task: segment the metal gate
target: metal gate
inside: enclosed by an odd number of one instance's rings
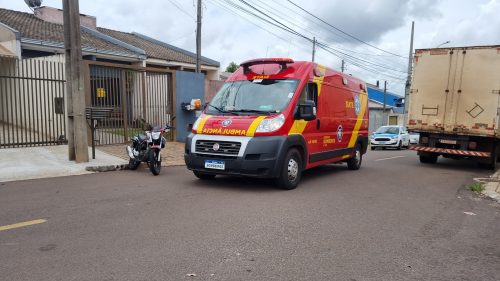
[[[65,136],[64,94],[65,90],[64,64],[60,62],[41,59],[25,59],[21,60],[0,58],[0,148],[5,148],[29,146],[52,145],[66,143]]]
[[[173,97],[172,78],[173,74],[169,71],[96,62],[85,62],[86,93],[87,107],[109,109],[109,114],[103,118],[97,121],[96,139],[97,145],[117,144],[128,142],[132,136],[143,132],[146,123],[155,126],[162,126],[170,124],[173,112]],[[173,140],[173,133],[166,136],[169,140]]]

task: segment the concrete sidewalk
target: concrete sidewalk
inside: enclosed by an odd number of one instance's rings
[[[495,173],[490,176],[490,178],[486,179],[481,179],[478,181],[480,181],[484,182],[485,186],[484,184],[485,190],[484,188],[483,194],[490,198],[495,200],[500,203],[500,170],[497,170]]]
[[[67,176],[86,174],[94,172],[98,172],[125,169],[128,167],[128,156],[125,151],[126,144],[117,145],[99,146],[96,149],[96,159],[92,159],[91,154],[91,149],[89,146],[89,156],[90,162],[86,163],[77,163],[68,160],[68,145],[63,145],[38,147],[16,148],[0,149],[0,182],[44,178]],[[162,166],[169,166],[184,165],[183,152],[184,154],[184,143],[170,142],[162,152]]]

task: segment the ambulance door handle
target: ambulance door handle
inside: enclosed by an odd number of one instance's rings
[[[316,124],[317,123],[316,125],[318,131],[320,128],[320,119],[319,118],[315,119],[317,120]]]

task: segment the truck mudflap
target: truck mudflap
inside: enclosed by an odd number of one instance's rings
[[[491,153],[489,152],[473,151],[463,150],[453,149],[437,148],[433,147],[415,146],[410,146],[409,149],[411,150],[429,152],[444,154],[449,154],[465,156],[480,157],[491,157]]]

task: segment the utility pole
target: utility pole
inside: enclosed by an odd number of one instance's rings
[[[197,73],[201,73],[201,64],[200,60],[201,56],[201,34],[202,8],[202,2],[203,1],[199,0],[197,2],[197,22],[196,43],[196,71]]]
[[[412,68],[413,54],[413,49],[414,29],[414,21],[412,21],[411,36],[409,53],[408,60],[408,70],[406,83],[405,92],[404,114],[404,123],[406,126],[408,116],[409,100],[411,81]]]
[[[313,38],[313,42],[312,57],[312,62],[316,61],[315,60],[315,56],[316,44],[316,40],[314,36]]]
[[[82,71],[82,57],[81,44],[80,25],[79,0],[62,0],[63,4],[63,19],[64,33],[65,53],[66,97],[66,101],[68,120],[67,136],[68,144],[68,156],[70,161],[76,161],[77,163],[89,161],[88,152],[87,126],[85,112],[85,106],[84,85]]]
[[[345,62],[342,58],[341,71],[342,72],[346,71],[345,70]]]
[[[383,105],[383,109],[384,115],[386,110],[387,96],[387,81],[384,81],[384,94]]]

